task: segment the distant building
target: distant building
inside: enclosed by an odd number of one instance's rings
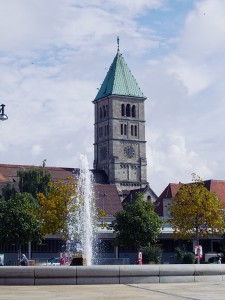
[[[185,244],[189,251],[193,251],[193,242],[189,242],[180,240],[174,240],[172,236],[173,231],[168,221],[170,217],[170,213],[168,209],[168,204],[170,204],[173,200],[179,190],[180,185],[176,183],[170,183],[164,190],[158,198],[155,203],[156,209],[157,214],[165,221],[165,225],[159,238],[160,239],[159,243],[160,243],[164,251],[164,259],[168,261],[173,261],[173,256],[174,248],[183,244]],[[200,239],[200,244],[203,248],[203,253],[206,254],[206,260],[208,255],[209,258],[211,253],[216,253],[220,252],[221,241],[222,237],[219,235],[207,238]],[[209,191],[213,192],[225,203],[225,181],[221,180],[204,180],[204,185]]]

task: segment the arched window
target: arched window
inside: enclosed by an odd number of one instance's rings
[[[127,125],[125,123],[124,128],[124,135],[128,134],[127,133]]]
[[[123,124],[121,124],[121,135],[123,135]]]
[[[125,116],[125,105],[123,103],[121,106],[121,116]]]
[[[135,136],[137,136],[137,125],[135,125]]]
[[[130,117],[130,104],[127,104],[126,107],[126,116],[129,117]]]
[[[133,125],[131,125],[131,136],[133,136]]]
[[[104,105],[103,107],[103,113],[104,119],[106,116],[106,109]]]
[[[134,104],[132,107],[132,117],[136,117],[136,106]]]
[[[100,106],[100,118],[101,120],[103,116],[102,112],[102,108]]]

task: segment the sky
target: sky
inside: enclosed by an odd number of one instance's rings
[[[41,165],[45,158],[47,166],[79,168],[79,155],[83,154],[87,156],[91,169],[93,165],[94,119],[94,108],[93,101],[117,52],[117,36],[120,36],[120,50],[146,98],[145,108],[148,174],[148,182],[158,196],[169,183],[190,182],[194,172],[203,179],[225,180],[224,170],[220,167],[225,165],[225,137],[224,133],[225,125],[225,0],[66,0],[0,0],[0,104],[5,104],[5,112],[8,116],[8,120],[0,123],[0,164],[13,164]]]

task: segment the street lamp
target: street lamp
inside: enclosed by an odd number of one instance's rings
[[[5,114],[4,113],[4,109],[5,105],[3,104],[1,105],[0,106],[0,120],[3,121],[7,120],[8,118],[9,117]]]

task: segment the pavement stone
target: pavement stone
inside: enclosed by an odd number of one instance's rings
[[[190,299],[195,300],[206,300],[211,299],[220,300],[225,299],[225,281],[219,282],[205,282],[183,283],[164,283],[142,284],[130,284],[124,285],[125,284],[102,285],[74,285],[28,286],[0,286],[0,299],[9,300],[34,300],[38,299],[49,300],[65,300],[75,299],[84,300],[97,300],[124,299],[135,300],[137,299],[176,300]]]

